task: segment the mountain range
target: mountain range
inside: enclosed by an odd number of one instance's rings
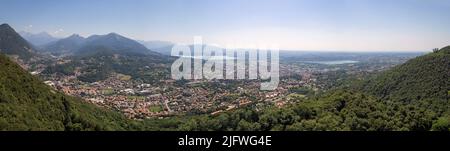
[[[85,40],[85,38],[80,36],[76,34],[74,34],[70,36],[69,37],[52,42],[42,46],[42,50],[40,51],[47,52],[48,52],[56,54],[61,54],[70,53],[75,51],[79,49],[84,42]]]
[[[47,44],[51,42],[53,42],[59,39],[59,38],[54,37],[46,32],[42,32],[34,34],[34,33],[27,32],[23,31],[20,31],[19,34],[25,39],[33,45],[37,47],[39,47],[43,45]]]
[[[157,79],[165,77],[162,73],[168,72],[167,66],[170,61],[169,57],[150,50],[141,44],[135,41],[115,33],[111,33],[106,35],[93,35],[87,38],[85,38],[75,34],[66,38],[56,41],[45,46],[42,50],[43,50],[55,55],[70,55],[64,58],[72,61],[70,63],[64,64],[56,64],[48,66],[43,73],[46,74],[52,74],[59,73],[73,75],[75,68],[79,68],[81,73],[78,77],[79,80],[87,82],[94,82],[103,80],[115,73],[119,73],[129,75],[136,79],[140,79],[147,82],[151,82],[160,81]],[[150,70],[158,70],[150,74]]]
[[[70,53],[76,55],[86,55],[98,53],[100,52],[105,53],[126,54],[130,53],[137,54],[157,54],[151,51],[141,44],[133,40],[120,35],[115,33],[111,33],[106,35],[93,35],[87,38],[82,37],[76,34],[70,36],[48,44],[42,47],[42,51],[51,53],[58,54]]]

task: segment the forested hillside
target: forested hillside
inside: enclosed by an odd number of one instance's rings
[[[448,101],[448,92],[450,89],[450,46],[443,48],[436,52],[421,56],[411,60],[390,70],[376,76],[366,81],[360,85],[365,92],[373,94],[383,99],[407,102],[411,102],[428,99],[443,101]]]
[[[76,98],[70,97],[55,91],[35,77],[29,74],[18,65],[5,56],[0,53],[0,130],[119,130],[132,129],[133,123],[123,117],[121,114],[96,107],[90,104],[84,103]]]

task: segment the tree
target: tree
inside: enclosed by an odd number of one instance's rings
[[[450,131],[450,116],[443,116],[445,117],[441,117],[433,123],[432,128],[431,130],[436,131]]]
[[[439,51],[439,48],[433,48],[433,52],[435,52],[435,53]]]
[[[242,119],[243,120],[239,120],[241,121],[239,122],[236,130],[241,131],[256,131],[260,130],[261,126],[259,123],[255,123],[247,122],[246,120]]]

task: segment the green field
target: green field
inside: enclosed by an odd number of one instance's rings
[[[299,94],[291,93],[293,94],[289,94],[288,97],[289,98],[296,99],[305,98],[306,96],[307,95]]]
[[[128,96],[126,97],[130,100],[137,100],[135,99],[140,100],[145,100],[145,96]]]
[[[150,112],[159,112],[163,111],[163,107],[160,105],[152,105],[154,106],[150,106],[149,109]]]
[[[112,95],[114,92],[114,90],[110,88],[106,89],[104,89],[102,90],[102,94],[107,95]]]

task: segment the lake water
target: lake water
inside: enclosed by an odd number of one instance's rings
[[[336,60],[332,61],[302,61],[300,62],[315,64],[331,65],[335,65],[348,64],[358,63],[360,61],[348,60]],[[228,60],[234,60],[235,58],[236,57],[222,56],[213,56],[208,60],[219,60],[223,59]],[[205,59],[204,57],[200,56],[177,56],[179,57],[186,58],[201,59]]]

